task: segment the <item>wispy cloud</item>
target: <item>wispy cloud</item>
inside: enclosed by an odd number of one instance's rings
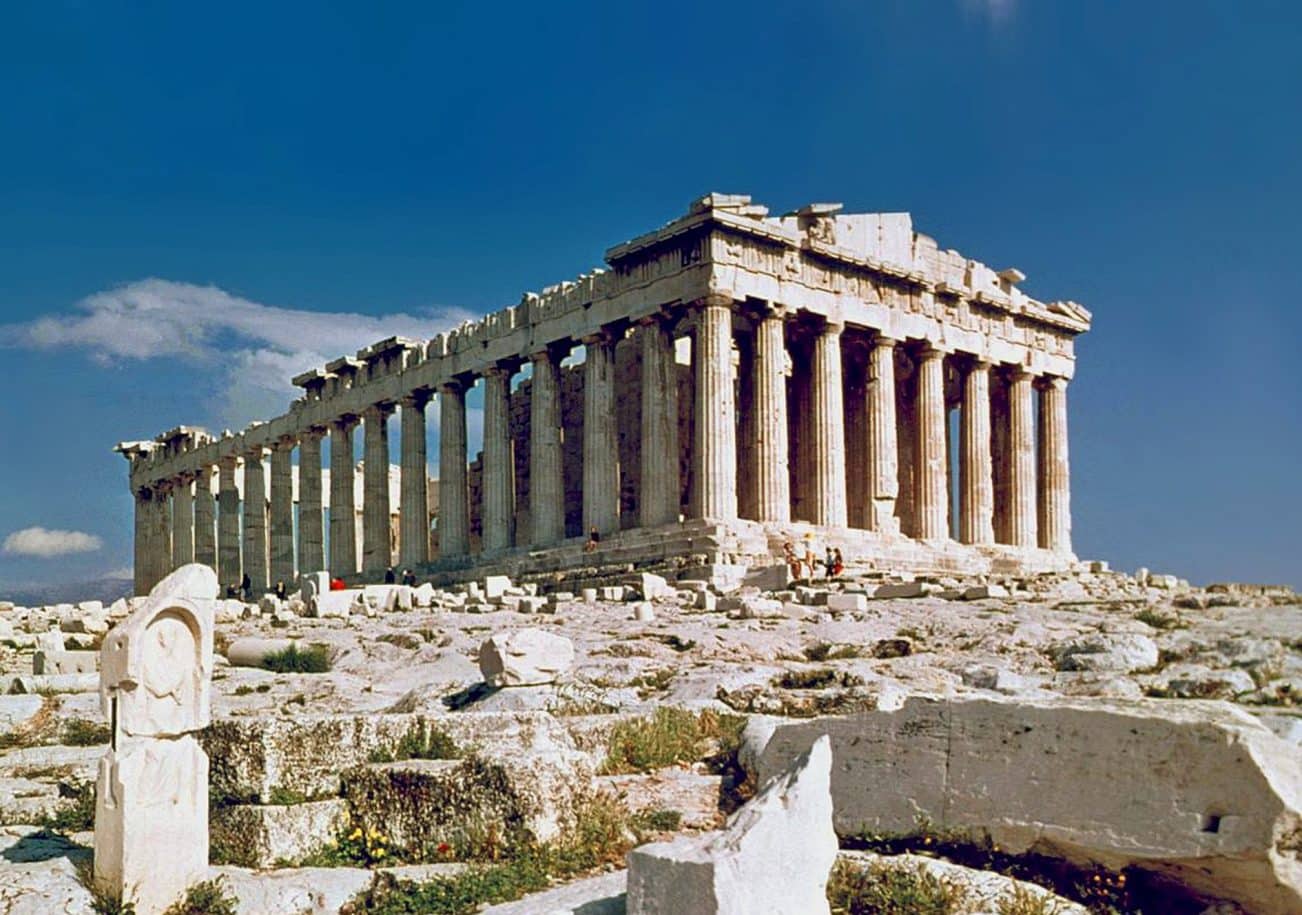
[[[102,542],[99,537],[78,531],[50,530],[37,526],[17,531],[8,535],[3,544],[3,552],[7,554],[48,558],[70,554],[92,552],[101,548]]]
[[[83,350],[100,363],[170,357],[213,367],[226,377],[225,391],[215,419],[234,427],[282,412],[295,392],[288,380],[292,375],[391,335],[429,337],[472,315],[459,309],[430,309],[418,314],[399,313],[380,316],[304,310],[265,305],[229,293],[219,288],[151,278],[95,294],[74,305],[74,314],[44,317],[28,323],[0,325],[0,347]]]

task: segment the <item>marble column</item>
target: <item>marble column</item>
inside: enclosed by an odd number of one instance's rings
[[[375,404],[364,411],[363,547],[363,570],[369,573],[382,573],[392,565],[391,515],[389,479],[388,419],[393,409],[392,404]]]
[[[605,536],[619,530],[619,467],[617,418],[615,396],[615,337],[603,333],[583,338],[585,353],[584,375],[583,478],[582,488],[583,528],[585,534],[595,528]]]
[[[329,526],[330,556],[329,571],[333,577],[354,576],[357,571],[356,512],[355,501],[355,467],[353,449],[353,440],[357,417],[350,416],[332,421],[330,432],[330,516]]]
[[[949,499],[946,445],[944,379],[944,351],[929,345],[920,355],[918,363],[916,460],[915,521],[917,538],[925,540],[942,540],[948,537],[948,505]]]
[[[834,527],[848,527],[842,365],[840,341],[843,324],[830,322],[818,331],[813,344],[811,401],[812,519],[815,524]]]
[[[241,580],[240,499],[236,481],[237,458],[232,455],[219,459],[218,520],[218,569],[219,581],[222,586],[238,586]]]
[[[401,566],[408,569],[428,563],[430,555],[426,412],[429,395],[427,391],[421,390],[408,395],[401,401],[401,462],[400,529],[399,545]]]
[[[497,364],[484,372],[485,387],[482,497],[482,550],[487,553],[501,552],[511,547],[511,532],[515,503],[514,452],[510,424],[510,388],[514,367]]]
[[[784,314],[780,308],[769,306],[757,320],[753,349],[752,390],[753,401],[746,405],[752,415],[755,434],[753,449],[755,454],[754,475],[755,516],[757,520],[771,522],[790,522],[791,507]]]
[[[1040,409],[1038,532],[1040,548],[1071,554],[1070,485],[1066,394],[1067,379],[1055,376],[1044,378],[1041,390]]]
[[[733,336],[737,355],[735,397],[737,420],[737,483],[738,517],[756,521],[758,514],[757,502],[758,450],[755,446],[757,435],[753,406],[755,401],[754,327],[745,327],[740,334]]]
[[[469,551],[469,518],[465,397],[466,385],[459,381],[444,383],[439,389],[440,415],[440,465],[438,523],[441,558],[466,556]]]
[[[899,492],[895,369],[895,347],[898,341],[880,334],[873,342],[869,357],[865,394],[865,420],[867,467],[867,483],[863,524],[866,529],[884,533],[899,533],[899,523],[896,513],[896,502]]]
[[[322,459],[322,438],[325,431],[313,427],[302,434],[299,444],[299,506],[298,529],[299,539],[298,562],[299,570],[304,573],[311,573],[325,570]]]
[[[699,302],[693,350],[693,363],[695,378],[692,516],[719,521],[731,521],[737,519],[736,440],[736,422],[732,364],[732,314],[730,301],[723,297],[711,297]]]
[[[960,421],[961,452],[959,458],[960,486],[960,541],[967,544],[989,544],[994,542],[993,515],[994,503],[991,427],[990,363],[977,359],[970,363],[964,377]]]
[[[204,466],[200,471],[195,482],[194,501],[195,508],[194,543],[195,562],[206,565],[215,570],[217,566],[216,516],[214,497],[212,490],[212,466]]]
[[[195,502],[192,488],[193,478],[190,474],[179,477],[173,489],[172,509],[173,513],[172,526],[173,536],[169,571],[187,564],[194,562],[194,544]]]
[[[259,446],[246,452],[244,456],[243,540],[243,571],[250,579],[255,599],[268,590],[267,484],[263,448]]]
[[[146,595],[152,586],[149,580],[151,575],[150,538],[151,531],[152,491],[146,487],[134,492],[133,585],[135,595]]]
[[[270,458],[270,494],[269,581],[273,589],[278,582],[283,582],[288,590],[293,590],[295,576],[292,453],[296,443],[293,439],[280,439],[273,445]]]
[[[662,318],[651,318],[641,327],[641,430],[639,520],[642,527],[652,527],[677,522],[679,515],[680,494],[677,366],[671,327]]]
[[[151,588],[172,570],[172,491],[175,485],[173,481],[162,481],[154,488],[153,531],[151,538],[154,546],[151,552]]]
[[[559,365],[555,355],[550,349],[533,354],[532,361],[533,370],[531,391],[530,468],[529,488],[533,546],[553,546],[565,538],[565,522]]]
[[[1019,368],[1009,376],[1009,489],[1008,520],[1011,545],[1027,548],[1036,546],[1036,501],[1033,392],[1033,376]]]

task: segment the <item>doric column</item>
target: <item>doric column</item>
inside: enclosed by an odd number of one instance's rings
[[[671,328],[659,317],[649,319],[641,328],[641,429],[639,519],[641,526],[649,528],[678,521],[681,486],[679,470],[677,367]]]
[[[212,490],[212,466],[201,467],[195,483],[194,500],[194,547],[195,561],[217,570],[217,546],[215,524],[216,520],[214,497]]]
[[[270,498],[269,579],[272,586],[282,581],[291,591],[295,574],[293,504],[293,474],[291,458],[296,442],[292,439],[280,439],[272,448],[270,459]]]
[[[420,390],[405,397],[401,403],[401,426],[400,561],[405,569],[429,563],[429,513],[426,420],[426,407],[429,397],[428,391]]]
[[[172,510],[172,553],[170,559],[169,570],[194,562],[194,497],[192,489],[193,476],[183,475],[177,479],[173,487]]]
[[[244,458],[243,541],[243,571],[250,579],[255,599],[268,589],[267,489],[263,450],[260,445],[246,452]]]
[[[218,568],[219,582],[224,586],[238,586],[241,580],[240,499],[236,481],[237,457],[232,454],[219,459],[218,520]]]
[[[459,381],[450,381],[439,387],[440,417],[440,465],[438,521],[440,548],[440,557],[464,557],[469,552],[469,519],[466,440],[465,385]]]
[[[722,522],[737,519],[736,454],[736,424],[732,364],[732,316],[730,300],[724,297],[710,297],[699,302],[693,353],[695,380],[692,515]]]
[[[299,540],[298,563],[301,572],[310,573],[325,570],[322,463],[321,442],[325,431],[313,427],[302,434],[299,445]]]
[[[993,517],[994,498],[993,489],[991,428],[990,363],[978,359],[969,364],[964,380],[960,420],[961,451],[959,456],[960,488],[960,541],[969,544],[988,544],[994,542]]]
[[[555,544],[564,539],[565,521],[559,367],[554,353],[548,349],[534,354],[531,394],[530,465],[529,488],[533,546],[547,546]]]
[[[357,421],[356,417],[348,416],[332,421],[330,432],[330,573],[335,577],[355,575],[357,571],[356,518],[355,495],[355,466],[353,452],[353,436]]]
[[[812,519],[815,524],[836,527],[848,527],[842,367],[840,340],[843,324],[828,322],[817,334],[813,346],[811,399],[812,403]]]
[[[870,353],[865,391],[865,420],[867,467],[867,478],[864,525],[866,529],[886,533],[898,533],[899,525],[896,513],[896,500],[899,492],[895,370],[895,339],[880,334],[873,342]]]
[[[771,305],[757,320],[753,349],[752,390],[753,402],[746,405],[753,417],[755,462],[754,472],[755,514],[758,521],[788,522],[790,518],[790,485],[785,336],[783,310]],[[750,449],[753,443],[747,442],[745,446]]]
[[[1070,485],[1066,392],[1068,379],[1051,376],[1044,379],[1041,391],[1040,412],[1038,530],[1040,548],[1066,553],[1071,553]]]
[[[916,537],[926,540],[940,540],[948,537],[948,477],[946,463],[946,412],[944,392],[944,351],[929,345],[920,355],[918,363],[916,482],[915,507]]]
[[[583,472],[582,515],[585,534],[595,527],[601,534],[610,534],[619,530],[619,478],[617,417],[615,398],[615,338],[608,333],[584,337],[585,354],[584,379]]]
[[[1036,502],[1033,391],[1033,377],[1019,367],[1010,375],[1009,388],[1009,516],[1010,544],[1021,547],[1036,547]]]
[[[393,408],[391,404],[376,404],[366,409],[363,415],[364,425],[363,559],[363,569],[368,572],[383,572],[392,565],[390,521],[391,514],[389,480],[388,418]]]
[[[515,367],[507,365],[495,365],[484,372],[485,387],[482,501],[482,551],[495,553],[511,547],[511,526],[514,515],[515,493],[513,444],[510,425],[510,386]]]
[[[152,491],[146,488],[134,491],[133,586],[135,595],[146,595],[152,586],[149,580],[151,574],[150,570]]]

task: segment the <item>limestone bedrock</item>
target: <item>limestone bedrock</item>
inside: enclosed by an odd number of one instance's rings
[[[513,632],[496,634],[486,639],[479,649],[479,663],[485,682],[492,686],[517,686],[540,685],[553,682],[572,667],[574,660],[574,645],[568,638],[534,628],[528,628]]]
[[[767,782],[758,795],[735,813],[721,832],[642,846],[629,853],[627,912],[631,915],[823,915],[830,912],[825,886],[839,848],[832,822],[831,772],[832,754],[830,738],[821,736],[785,770]]]
[[[766,727],[752,718],[742,759],[754,765],[760,778],[782,770],[814,741],[830,736],[835,760],[831,787],[839,832],[913,833],[922,819],[943,831],[968,831],[1014,853],[1033,850],[1118,871],[1130,865],[1165,874],[1208,896],[1232,901],[1260,915],[1290,915],[1302,910],[1302,872],[1297,837],[1302,834],[1302,767],[1296,754],[1250,715],[1225,703],[1047,699],[909,698],[899,709]],[[908,791],[880,790],[883,783],[908,785]]]

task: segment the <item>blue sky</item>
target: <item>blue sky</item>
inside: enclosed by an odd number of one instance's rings
[[[706,190],[748,193],[778,212],[815,200],[842,200],[849,211],[912,211],[917,228],[972,257],[1025,270],[1031,295],[1079,300],[1095,313],[1095,329],[1079,341],[1078,375],[1070,390],[1076,552],[1130,569],[1142,564],[1194,579],[1302,582],[1302,487],[1298,486],[1302,384],[1295,348],[1302,337],[1302,122],[1296,117],[1302,81],[1302,5],[1285,3],[969,0],[612,4],[88,4],[50,1],[0,12],[0,344],[9,380],[0,411],[0,541],[27,527],[85,533],[86,540],[28,535],[0,553],[0,585],[96,576],[130,564],[130,506],[124,461],[109,450],[117,440],[149,436],[178,423],[234,425],[284,408],[291,371],[395,332],[429,332],[600,264],[604,248],[665,222]]]

